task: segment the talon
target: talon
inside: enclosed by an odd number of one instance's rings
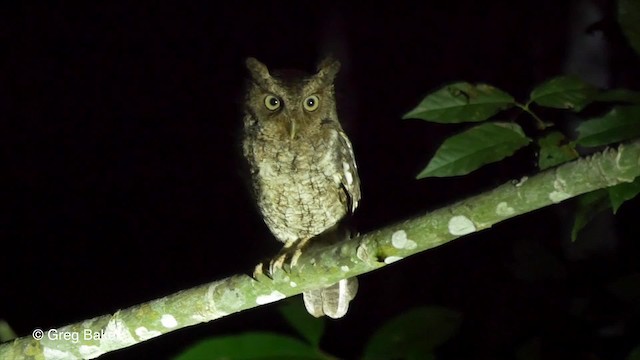
[[[263,264],[261,263],[256,265],[253,271],[252,276],[255,280],[256,279],[261,275],[264,275],[262,268],[263,268]]]
[[[270,274],[273,275],[277,269],[284,270],[284,265],[287,257],[287,253],[281,255],[275,259],[270,261],[269,268]]]
[[[260,263],[256,265],[253,271],[252,277],[256,280],[259,280],[260,277],[265,276],[271,279],[272,279],[271,274],[267,273],[264,272],[264,263]]]
[[[275,258],[270,260],[268,264],[268,275],[271,279],[277,270],[281,270],[285,272],[285,273],[289,273],[294,266],[296,266],[299,259],[302,254],[303,247],[307,244],[310,239],[304,239],[297,242],[291,242],[285,243],[285,246]]]
[[[299,258],[302,254],[302,251],[299,247],[294,253],[292,256],[290,263],[290,267],[292,267],[296,266],[297,263]]]

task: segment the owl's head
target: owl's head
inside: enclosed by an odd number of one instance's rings
[[[251,76],[250,82],[245,103],[245,109],[248,115],[245,120],[245,126],[259,126],[281,139],[304,139],[316,132],[320,131],[323,124],[329,122],[338,122],[334,94],[334,79],[340,67],[340,63],[330,57],[320,63],[315,74],[311,75],[296,70],[276,71],[270,72],[266,66],[254,58],[247,58],[246,64]]]

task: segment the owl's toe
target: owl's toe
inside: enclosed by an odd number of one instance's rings
[[[255,280],[259,280],[261,278],[265,276],[271,279],[271,273],[269,272],[265,272],[264,270],[265,264],[263,263],[259,263],[259,264],[255,266],[252,276]]]
[[[302,249],[298,248],[294,251],[290,263],[291,268],[292,267],[296,266],[297,263],[299,258],[302,254]]]
[[[288,254],[286,252],[271,260],[269,264],[269,271],[270,275],[274,274],[276,270],[285,270],[284,267],[287,261]]]

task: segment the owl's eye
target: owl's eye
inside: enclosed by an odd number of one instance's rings
[[[315,95],[313,95],[306,98],[303,103],[304,108],[308,111],[313,111],[317,109],[319,105],[319,98]]]
[[[277,110],[281,105],[281,101],[278,97],[271,95],[267,95],[269,96],[266,96],[264,101],[267,109],[273,111]]]

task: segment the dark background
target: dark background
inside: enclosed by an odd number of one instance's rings
[[[598,85],[639,89],[638,57],[628,47],[615,22],[613,1],[559,2],[555,1],[485,2],[456,0],[415,5],[398,2],[344,4],[327,2],[214,2],[179,4],[90,2],[84,5],[2,5],[0,29],[4,51],[2,58],[2,177],[9,182],[1,191],[0,315],[23,337],[37,327],[47,329],[94,317],[236,273],[249,272],[254,264],[277,251],[279,246],[262,222],[245,187],[239,154],[240,109],[247,56],[255,56],[269,66],[310,69],[329,51],[344,63],[337,85],[340,116],[353,142],[359,166],[363,198],[354,220],[361,233],[492,188],[508,180],[535,172],[534,146],[501,163],[490,165],[466,177],[414,180],[444,138],[465,128],[401,119],[424,95],[452,81],[488,82],[524,100],[534,85],[561,73],[574,72],[576,36],[583,40],[601,39],[602,49],[577,59],[598,70],[579,73],[585,78],[605,80]],[[573,245],[569,240],[574,200],[509,221],[361,277],[359,293],[345,319],[329,321],[322,347],[341,358],[357,358],[370,335],[388,319],[416,306],[437,305],[460,311],[465,319],[459,333],[438,351],[441,358],[511,358],[526,343],[536,338],[544,358],[623,358],[638,342],[638,314],[607,290],[612,281],[638,271],[637,202],[625,204],[617,217],[602,216],[585,230],[590,236]],[[272,304],[163,336],[103,358],[170,357],[202,338],[253,330],[269,330],[292,333]],[[575,25],[590,8],[601,12],[598,24]],[[529,117],[522,115],[518,120],[535,136]],[[564,128],[571,128],[569,119],[550,117]],[[508,112],[503,117],[514,119],[518,112]],[[540,110],[541,117],[557,114]]]

